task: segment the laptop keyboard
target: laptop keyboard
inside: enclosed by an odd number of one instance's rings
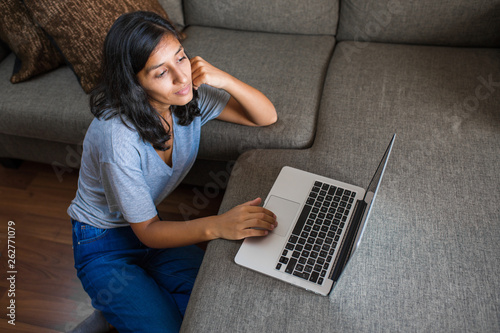
[[[316,181],[312,189],[288,241],[285,246],[276,266],[277,271],[284,268],[284,272],[321,285],[323,282],[344,229],[348,215],[353,206],[354,198],[356,193],[339,187]]]

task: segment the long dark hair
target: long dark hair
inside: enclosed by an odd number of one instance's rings
[[[94,90],[90,93],[90,108],[95,117],[107,120],[118,115],[124,124],[130,128],[125,119],[131,122],[143,140],[151,143],[155,149],[164,151],[171,148],[164,144],[171,138],[170,133],[171,129],[165,130],[162,121],[162,116],[151,105],[147,94],[138,81],[137,74],[144,68],[149,57],[158,44],[165,35],[169,34],[181,41],[180,35],[172,24],[157,14],[150,12],[140,11],[121,15],[114,23],[107,35],[104,43],[101,80]],[[188,126],[200,112],[197,102],[197,91],[193,89],[193,99],[187,104],[183,106],[171,106],[170,110],[177,117],[179,125]]]

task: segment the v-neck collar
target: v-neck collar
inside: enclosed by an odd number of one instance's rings
[[[156,156],[157,160],[166,167],[169,172],[169,174],[171,174],[176,164],[176,152],[177,150],[175,146],[177,141],[175,137],[176,136],[174,136],[172,140],[172,144],[170,148],[168,149],[172,149],[172,166],[168,165],[158,154],[156,150],[152,145],[151,143],[148,144],[153,151]],[[176,119],[174,114],[172,112],[172,121],[171,130],[174,134],[175,135],[176,129],[175,131],[176,123]]]

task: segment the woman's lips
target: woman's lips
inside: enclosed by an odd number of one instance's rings
[[[188,84],[188,85],[179,91],[174,94],[178,95],[182,95],[182,96],[186,95],[190,92],[191,88],[191,84]]]

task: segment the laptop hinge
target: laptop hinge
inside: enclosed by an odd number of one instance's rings
[[[343,241],[341,245],[341,249],[336,261],[334,264],[335,269],[331,271],[329,278],[334,281],[337,281],[347,262],[350,257],[354,242],[356,238],[364,212],[367,206],[366,202],[363,200],[357,200],[355,207],[354,213],[352,216],[346,236]]]

